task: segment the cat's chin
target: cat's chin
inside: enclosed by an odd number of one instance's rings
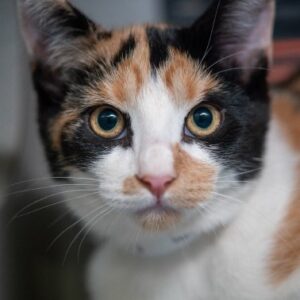
[[[136,221],[140,224],[145,231],[148,231],[153,233],[165,231],[170,229],[175,226],[180,221],[181,217],[181,213],[173,208],[159,205],[155,205],[138,211],[136,212],[135,217]]]

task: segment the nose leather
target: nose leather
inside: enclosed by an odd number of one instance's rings
[[[163,195],[166,191],[169,185],[173,182],[175,178],[171,176],[166,176],[144,176],[141,178],[139,178],[139,179],[148,190],[159,200]]]

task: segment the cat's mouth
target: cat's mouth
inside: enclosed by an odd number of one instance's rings
[[[160,204],[155,204],[155,205],[147,207],[143,209],[137,211],[135,215],[137,220],[142,226],[145,230],[153,232],[157,232],[167,230],[174,226],[174,225],[180,221],[181,215],[179,211],[175,209],[168,206],[164,206]]]

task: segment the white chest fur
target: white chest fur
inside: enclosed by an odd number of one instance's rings
[[[127,256],[119,252],[109,243],[95,255],[91,261],[88,276],[92,300],[186,300],[287,300],[300,299],[300,295],[290,294],[286,293],[284,286],[274,288],[269,281],[268,257],[272,248],[273,238],[286,212],[293,189],[295,177],[294,169],[295,157],[288,147],[281,140],[281,136],[277,125],[273,122],[269,133],[265,166],[259,183],[253,191],[237,217],[215,240],[205,241],[206,245],[201,241],[196,242],[172,255],[155,258],[148,258]],[[290,286],[289,293],[293,290]]]

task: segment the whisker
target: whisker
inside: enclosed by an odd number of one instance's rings
[[[235,178],[237,176],[249,174],[259,171],[265,168],[261,167],[259,168],[257,168],[249,170],[234,174]],[[223,176],[219,177],[219,179],[223,179],[223,178],[227,179],[228,177],[228,175]]]
[[[54,226],[58,223],[66,216],[69,214],[72,215],[72,212],[69,210],[68,210],[62,214],[58,217],[53,220],[48,226],[49,229]],[[92,200],[94,201],[89,201],[89,205],[93,204],[99,201],[98,197],[97,199]]]
[[[213,67],[219,63],[225,60],[235,56],[239,54],[247,52],[244,50],[240,50],[242,51],[239,51],[235,53],[228,55],[216,61],[207,68],[206,71],[210,71],[212,67]]]
[[[77,252],[77,260],[78,264],[80,260],[80,255],[83,244],[88,235],[96,224],[101,220],[99,219],[97,219],[90,227],[85,233],[79,245]],[[112,224],[118,220],[120,216],[124,212],[120,211],[119,212],[116,218],[112,218],[112,222],[106,225],[108,226],[105,227],[105,231],[108,232],[108,230]],[[109,213],[115,210],[115,208],[111,207],[111,211]],[[102,219],[105,216],[101,216]]]
[[[89,225],[87,224],[86,228],[83,230],[87,230],[86,231],[83,236],[78,247],[77,254],[77,260],[78,264],[80,260],[80,255],[83,244],[86,239],[88,235],[92,230],[97,223],[104,217],[114,210],[115,209],[111,207],[111,209],[106,213],[103,215],[97,217],[95,221],[93,221],[91,225]]]
[[[240,70],[263,70],[268,71],[269,69],[270,68],[258,67],[247,67],[241,68],[235,67],[237,68],[231,68],[217,72],[215,75],[219,75],[224,73],[226,72]]]
[[[96,220],[98,223],[99,219],[106,215],[110,213],[113,209],[110,207],[109,207],[105,209],[107,210],[102,211],[95,216],[84,225],[83,227],[76,235],[72,240],[67,249],[64,257],[63,264],[64,265],[65,265],[67,258],[72,247],[76,241],[83,231],[85,231],[89,226],[92,223]]]
[[[76,190],[62,191],[52,194],[48,195],[30,203],[17,212],[9,223],[9,224],[15,220],[17,218],[21,216],[25,216],[28,214],[20,214],[29,208],[46,200],[51,199],[51,198],[59,195],[63,195],[67,193],[79,192],[83,192],[83,190],[78,190],[78,189]],[[89,191],[85,190],[84,192],[89,192]],[[96,190],[92,191],[95,192],[96,192]],[[92,192],[91,190],[90,191],[91,192]]]
[[[84,180],[98,182],[98,180],[96,179],[80,177],[42,177],[38,177],[36,178],[32,178],[27,180],[16,182],[12,184],[11,184],[7,187],[13,187],[24,184],[28,183],[37,182],[45,181],[50,180],[56,180],[71,179]]]
[[[71,199],[61,200],[63,201],[58,201],[42,207],[23,214],[17,216],[17,218],[18,218],[31,215],[37,212],[39,212],[44,210],[48,208],[56,206],[60,204],[65,203],[71,202],[75,200],[79,200],[90,196],[97,195],[98,193],[98,191],[94,191],[93,193],[89,193],[84,195],[79,196],[81,197],[76,197]]]
[[[36,191],[47,189],[59,188],[60,187],[78,186],[83,186],[81,187],[89,186],[98,187],[98,185],[94,184],[61,184],[57,185],[52,185],[40,187],[36,188],[26,189],[19,191],[13,192],[6,194],[6,196],[10,196],[17,195],[23,193],[31,192]]]
[[[202,64],[204,60],[207,56],[209,52],[208,50],[209,50],[211,44],[212,38],[214,31],[216,23],[216,20],[218,15],[221,2],[221,0],[219,0],[218,3],[216,10],[216,12],[213,20],[212,27],[209,38],[207,46],[203,56],[201,60],[200,65]]]
[[[50,244],[47,248],[47,252],[51,250],[51,249],[54,245],[66,232],[74,227],[90,216],[97,212],[105,207],[105,205],[103,206],[101,206],[95,209],[91,212],[87,214],[86,215],[75,222],[74,222],[69,226],[63,230],[60,234],[55,237],[55,238]]]
[[[71,214],[71,213],[69,210],[65,212],[58,217],[53,220],[48,226],[48,229],[52,228],[54,226],[58,223],[63,219],[65,219],[63,218],[69,214]]]

